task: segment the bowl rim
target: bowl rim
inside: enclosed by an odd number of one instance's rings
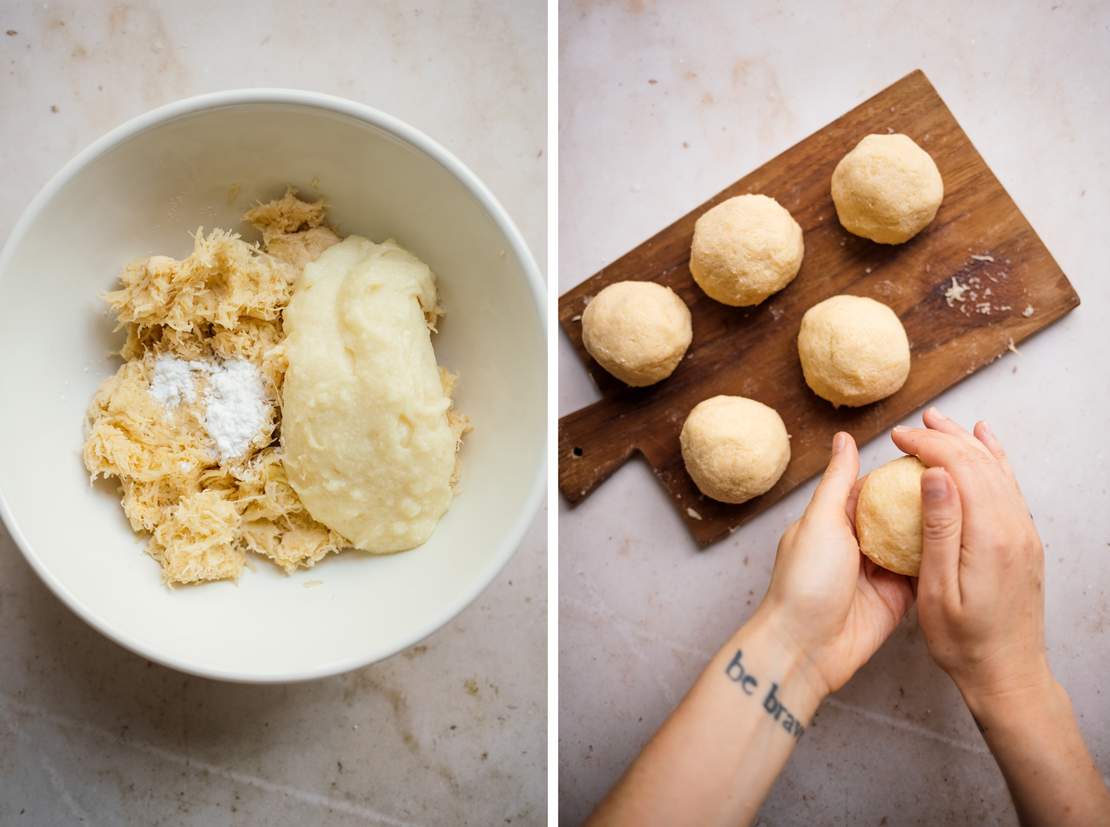
[[[202,94],[168,103],[129,119],[93,141],[62,166],[37,193],[18,218],[0,252],[0,288],[11,257],[47,203],[85,167],[111,149],[147,130],[202,111],[232,106],[266,104],[288,104],[338,113],[387,131],[441,165],[474,195],[505,237],[525,275],[532,297],[547,352],[546,287],[535,262],[517,227],[497,199],[473,172],[439,143],[406,122],[370,106],[330,94],[287,88],[246,88]],[[545,488],[549,436],[546,428],[547,404],[545,387],[545,416],[544,443],[524,505],[473,584],[440,610],[435,618],[396,641],[355,656],[326,662],[309,669],[254,672],[209,667],[154,650],[104,621],[79,599],[42,563],[23,534],[0,488],[0,517],[26,561],[57,598],[89,625],[118,644],[143,658],[191,675],[230,682],[257,684],[293,683],[337,675],[381,661],[404,650],[437,631],[469,606],[495,579],[519,547],[540,506]]]

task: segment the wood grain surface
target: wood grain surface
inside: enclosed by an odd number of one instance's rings
[[[559,322],[601,391],[602,400],[559,419],[559,487],[571,505],[581,501],[636,451],[643,454],[699,545],[713,543],[772,505],[824,467],[835,431],[847,430],[862,444],[883,432],[934,397],[1079,305],[1079,296],[922,72],[915,71],[722,191],[560,298]],[[911,344],[912,370],[904,387],[892,397],[862,408],[835,408],[812,393],[803,380],[795,342],[802,315],[811,306],[839,292],[871,297],[890,305],[903,321]],[[709,299],[692,280],[688,265],[694,223],[702,213],[722,200],[745,193],[770,194],[792,214],[804,231],[805,257],[799,274],[789,286],[755,308],[731,308]],[[868,133],[907,133],[934,158],[944,180],[945,196],[934,222],[907,244],[887,247],[852,235],[839,225],[830,194],[830,178],[837,161]],[[792,460],[778,484],[764,495],[739,506],[720,503],[701,496],[684,469],[677,436],[688,413],[699,401],[718,394],[746,395],[778,410],[791,436]],[[623,280],[653,280],[672,287],[692,309],[694,336],[688,354],[671,377],[652,387],[632,390],[594,364],[582,346],[580,317],[589,299],[607,284]],[[951,297],[953,284],[966,288],[960,301]]]

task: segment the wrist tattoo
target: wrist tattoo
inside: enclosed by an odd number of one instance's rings
[[[790,735],[799,740],[804,733],[804,728],[800,721],[788,710],[778,697],[779,684],[772,682],[762,702],[763,709]],[[736,653],[725,669],[725,673],[728,678],[739,685],[745,695],[753,696],[759,684],[758,679],[747,671],[742,661],[742,651],[738,649]]]

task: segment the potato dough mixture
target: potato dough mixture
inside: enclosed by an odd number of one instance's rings
[[[251,245],[229,231],[196,232],[193,253],[181,261],[158,255],[125,267],[119,288],[105,297],[128,336],[121,352],[125,364],[99,388],[88,410],[84,462],[92,477],[115,477],[120,483],[123,509],[134,531],[150,533],[148,553],[161,564],[165,582],[169,585],[238,578],[250,552],[266,557],[287,572],[312,565],[331,552],[353,545],[348,537],[313,516],[289,482],[281,445],[283,385],[288,362],[282,316],[305,266],[342,240],[325,224],[325,203],[301,201],[291,189],[284,197],[249,210],[243,218],[262,232],[262,245]],[[444,372],[440,417],[452,437],[449,476],[454,472],[454,451],[467,424],[449,411],[451,377]],[[434,306],[434,281],[429,270],[428,277]],[[447,509],[450,492],[435,519]]]

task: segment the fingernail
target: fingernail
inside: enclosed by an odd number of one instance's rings
[[[909,430],[906,426],[898,425],[893,428],[892,431],[894,433],[901,433],[905,432]]]
[[[938,418],[943,420],[947,420],[948,418],[940,412],[938,408],[934,406],[930,406],[927,412]]]
[[[980,425],[985,435],[989,437],[994,438],[994,434],[992,430],[989,426],[985,421],[981,421]]]
[[[839,432],[835,434],[832,445],[832,449],[834,454],[842,451],[846,447],[847,441],[847,435],[843,432]]]
[[[947,482],[943,473],[930,474],[926,473],[923,477],[923,496],[925,500],[936,502],[943,500],[947,492]]]

